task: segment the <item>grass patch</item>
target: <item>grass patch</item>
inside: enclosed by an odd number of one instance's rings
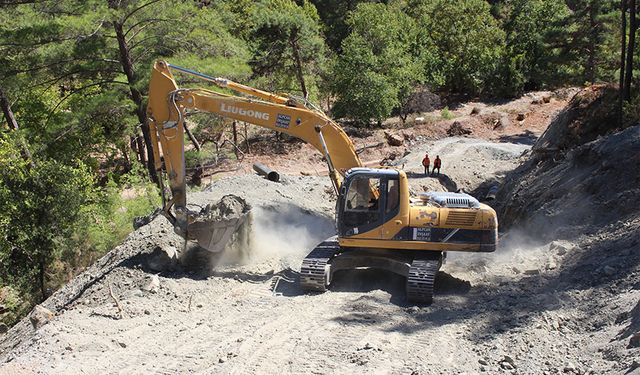
[[[446,120],[450,120],[455,118],[455,114],[448,109],[448,107],[444,107],[442,111],[441,112],[441,117]]]

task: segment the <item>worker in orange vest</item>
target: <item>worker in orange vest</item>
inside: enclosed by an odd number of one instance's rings
[[[436,168],[438,171],[437,175],[439,176],[441,165],[441,160],[439,157],[439,155],[437,155],[435,160],[434,161],[434,165],[433,169],[432,174],[435,173]]]
[[[425,170],[424,174],[427,175],[429,174],[430,162],[430,158],[429,160],[428,154],[425,154],[425,156],[422,161],[422,165],[424,166]]]

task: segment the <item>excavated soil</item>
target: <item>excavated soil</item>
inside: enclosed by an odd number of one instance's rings
[[[13,374],[138,373],[221,373],[228,374],[313,373],[471,374],[478,373],[544,374],[638,374],[640,351],[640,214],[631,208],[614,221],[612,212],[604,212],[607,220],[589,220],[562,235],[543,235],[541,227],[527,227],[527,223],[539,223],[543,214],[570,211],[577,201],[562,199],[573,192],[568,182],[553,195],[544,188],[543,174],[550,173],[560,182],[582,158],[565,158],[547,171],[523,168],[531,161],[530,142],[487,140],[465,137],[416,142],[412,152],[393,162],[407,170],[413,191],[438,190],[480,192],[489,184],[505,182],[496,206],[500,208],[523,181],[519,197],[529,203],[541,195],[554,206],[541,203],[531,207],[533,215],[522,215],[512,221],[522,224],[503,234],[498,251],[488,254],[450,254],[437,279],[435,301],[431,306],[414,306],[404,303],[404,281],[400,277],[373,269],[338,273],[328,293],[303,295],[296,280],[301,260],[315,244],[334,233],[333,218],[335,195],[327,177],[284,175],[281,183],[274,183],[247,173],[218,180],[203,190],[188,195],[196,209],[230,194],[243,197],[252,206],[251,229],[245,247],[223,253],[212,262],[201,262],[158,273],[148,270],[148,258],[157,246],[183,249],[183,240],[175,234],[162,216],[132,233],[123,243],[41,305],[56,313],[53,319],[36,330],[26,318],[0,338],[0,372]],[[599,167],[576,176],[577,191],[590,197],[604,192],[590,187],[604,173]],[[423,176],[419,163],[425,151],[444,160],[441,177]],[[624,208],[608,197],[581,215],[598,216],[605,207],[615,210]],[[628,129],[613,141],[635,150],[639,141],[621,141],[638,137],[638,127]],[[583,147],[605,154],[613,144],[603,139]],[[579,186],[587,175],[594,179]],[[620,189],[609,183],[608,190]],[[551,225],[564,226],[559,220]]]

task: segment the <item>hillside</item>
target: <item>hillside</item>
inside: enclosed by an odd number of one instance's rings
[[[471,192],[487,180],[505,180],[496,203],[509,232],[503,233],[500,248],[494,255],[450,254],[437,282],[435,303],[428,307],[406,305],[401,278],[372,269],[339,274],[329,292],[317,295],[301,294],[296,278],[300,262],[310,247],[333,233],[333,197],[328,178],[286,175],[281,183],[272,183],[254,175],[240,173],[218,180],[191,197],[196,205],[216,200],[229,192],[241,196],[254,206],[250,245],[214,259],[192,256],[188,262],[157,268],[157,248],[180,250],[182,243],[162,217],[132,233],[123,243],[41,305],[56,314],[52,318],[25,319],[1,338],[3,372],[15,374],[104,372],[205,373],[369,373],[373,371],[409,373],[625,373],[638,366],[640,317],[639,292],[640,260],[640,215],[637,209],[639,179],[640,127],[636,126],[617,132],[612,129],[594,141],[573,145],[562,160],[528,151],[531,145],[468,138],[445,138],[415,143],[408,154],[396,162],[418,177],[411,181],[414,190],[463,188]],[[420,177],[417,161],[425,151],[439,153],[447,163],[442,178]],[[547,133],[567,124],[562,119],[571,106],[558,115]]]

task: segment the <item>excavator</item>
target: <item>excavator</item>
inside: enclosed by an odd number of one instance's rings
[[[244,218],[208,222],[204,212],[187,209],[185,153],[185,116],[192,111],[206,112],[288,134],[309,143],[321,153],[326,161],[330,179],[337,195],[336,216],[337,235],[318,244],[301,262],[300,285],[304,291],[325,292],[337,271],[365,268],[383,269],[406,277],[406,295],[409,303],[432,303],[435,279],[447,252],[494,252],[497,244],[498,226],[495,210],[465,193],[427,192],[411,197],[407,174],[401,169],[364,167],[351,140],[340,125],[306,99],[291,95],[270,93],[222,78],[210,76],[161,61],[155,61],[151,74],[147,112],[156,169],[159,175],[165,174],[170,187],[163,195],[163,213],[174,226],[175,232],[187,240],[194,240],[202,247],[214,252],[223,250],[227,242],[244,222]],[[180,72],[213,84],[217,90],[179,87],[172,72]]]

